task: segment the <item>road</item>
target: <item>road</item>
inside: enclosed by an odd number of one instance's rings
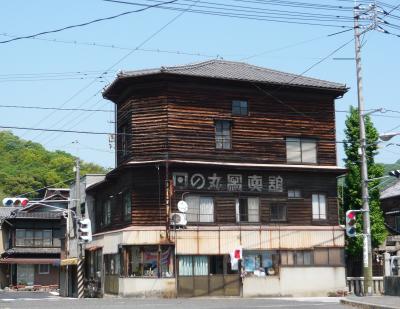
[[[28,292],[0,292],[0,309],[22,308],[27,309],[44,309],[48,308],[55,309],[69,308],[110,309],[137,308],[178,309],[215,309],[220,308],[224,309],[255,308],[300,308],[298,309],[315,308],[333,309],[340,308],[350,308],[343,305],[339,304],[339,299],[335,298],[254,298],[250,299],[236,298],[202,298],[180,299],[156,299],[128,298],[108,297],[101,299],[81,299],[63,298],[46,293]]]

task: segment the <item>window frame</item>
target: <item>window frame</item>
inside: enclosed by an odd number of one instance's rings
[[[191,215],[195,215],[197,216],[197,220],[195,221],[190,218],[190,216],[186,215],[186,218],[188,223],[205,224],[214,224],[215,222],[216,213],[215,204],[215,199],[214,197],[209,195],[193,194],[190,194],[186,195],[184,200],[188,203],[188,212],[190,211],[191,206],[188,201],[187,199],[190,198],[198,198],[198,205],[196,205],[197,209],[197,213],[193,214],[188,213]],[[211,215],[211,214],[202,214],[200,213],[201,205],[201,199],[208,199],[212,200],[212,216],[212,221],[200,221],[201,218],[207,215]]]
[[[15,239],[14,243],[15,247],[22,247],[45,248],[51,248],[55,247],[53,239],[54,233],[52,229],[30,229],[32,228],[25,229],[21,229],[17,228],[19,229],[15,229]],[[45,232],[50,232],[50,238],[44,238]],[[49,240],[50,244],[45,243],[45,239]],[[27,239],[27,234],[32,236]],[[41,235],[41,237],[37,236]]]
[[[123,191],[122,195],[123,219],[124,221],[129,222],[131,221],[132,213],[132,197],[131,192],[130,190],[126,190],[124,191]],[[127,196],[129,200],[129,207],[125,204],[126,200],[125,199]],[[129,211],[126,210],[130,209],[129,210]]]
[[[214,120],[215,141],[215,149],[220,150],[232,150],[233,146],[232,145],[232,130],[233,124],[231,120],[221,119],[216,119],[218,120]],[[229,126],[229,137],[225,136],[224,133],[224,124],[228,124]],[[225,143],[229,143],[230,144],[226,147],[225,148]],[[220,129],[221,131],[218,130]]]
[[[236,223],[259,223],[260,221],[260,197],[258,196],[240,196],[242,197],[237,197],[235,200],[235,211]],[[257,218],[257,220],[250,220],[249,205],[249,199],[257,199],[258,201],[258,207],[257,209],[258,213],[256,214]],[[246,205],[247,209],[246,212],[247,220],[241,220],[240,205],[240,201],[242,200],[246,200]]]
[[[318,164],[318,140],[317,138],[307,137],[286,137],[286,142],[285,140],[286,146],[286,162],[290,164],[298,164],[313,165]],[[315,144],[315,161],[311,162],[307,161],[304,161],[303,157],[304,157],[303,143],[305,143],[306,142],[314,142]],[[299,145],[299,150],[300,160],[289,160],[289,154],[288,147],[289,143],[293,143],[298,141]]]
[[[312,193],[311,198],[311,205],[312,211],[311,213],[312,217],[312,221],[324,221],[328,220],[328,197],[326,193],[322,192],[317,192],[319,193]],[[324,217],[321,217],[321,204],[320,197],[323,196],[324,196],[325,202]],[[314,212],[314,196],[317,195],[318,197],[318,213],[317,216]]]
[[[111,200],[109,199],[105,199],[107,200],[103,200],[102,206],[102,222],[104,227],[105,227],[111,224]]]
[[[46,274],[50,274],[50,264],[39,264],[38,267],[38,274],[42,275]],[[43,266],[47,266],[47,270],[46,271],[42,271],[41,268]]]
[[[120,128],[119,133],[121,137],[120,142],[121,140],[121,150],[120,148],[122,158],[126,157],[128,153],[128,149],[127,126],[128,128],[127,124],[123,124]],[[117,148],[118,150],[118,147]]]
[[[287,222],[288,220],[288,205],[283,203],[271,203],[270,206],[270,222]],[[284,218],[282,219],[277,218],[279,219],[273,217],[273,213],[272,209],[276,207],[279,208],[283,208],[284,210],[283,215],[284,213]]]
[[[246,100],[232,100],[231,108],[231,112],[233,116],[248,116],[249,114],[249,108],[248,101]],[[245,103],[245,107],[242,106],[243,103]],[[239,106],[235,106],[235,105],[239,104]]]
[[[288,188],[287,191],[288,199],[303,199],[303,197],[302,190],[298,188]],[[294,196],[290,196],[290,191],[293,191],[294,192]],[[296,196],[296,192],[298,192],[298,196]]]

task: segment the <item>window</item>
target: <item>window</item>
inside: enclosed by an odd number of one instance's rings
[[[344,250],[341,248],[315,248],[314,253],[314,261],[315,265],[344,265]]]
[[[124,126],[122,126],[120,130],[121,149],[121,153],[123,157],[127,155],[127,147],[128,149],[127,142],[127,129],[126,125]]]
[[[61,244],[53,240],[53,234],[52,230],[38,230],[20,229],[16,229],[15,240],[15,245],[23,247],[57,247]]]
[[[287,206],[282,204],[274,204],[276,205],[271,205],[271,221],[286,221],[287,219]]]
[[[299,198],[303,197],[301,195],[301,190],[299,189],[288,189],[288,198],[294,199],[295,198]]]
[[[49,274],[50,272],[50,265],[48,264],[39,264],[39,271],[38,269],[39,274]]]
[[[123,202],[123,206],[124,220],[127,221],[131,221],[131,196],[130,191],[125,191],[122,196]]]
[[[108,200],[103,203],[103,223],[105,227],[111,223],[111,202],[112,201]]]
[[[327,218],[326,215],[326,196],[323,194],[313,194],[312,197],[312,216],[313,220],[324,220]]]
[[[286,142],[287,162],[292,163],[317,163],[317,153],[316,140],[312,139],[298,138],[286,138]]]
[[[143,277],[172,277],[174,273],[173,270],[174,261],[173,254],[173,247],[165,245],[159,246],[150,245],[146,246],[129,246],[125,247],[127,254],[127,261],[122,264],[129,266],[125,273],[130,277],[138,276]]]
[[[234,115],[247,116],[248,114],[248,105],[247,101],[234,100],[233,102],[232,100],[232,114]]]
[[[282,265],[291,265],[306,266],[313,265],[314,261],[312,251],[305,250],[303,251],[281,251],[281,261]]]
[[[219,149],[231,149],[231,123],[230,121],[222,120],[217,120],[215,123],[215,130],[216,148]]]
[[[240,198],[236,199],[236,222],[259,222],[259,198],[255,197],[242,197],[244,198]]]
[[[214,222],[214,202],[212,197],[201,196],[195,195],[190,195],[184,198],[187,203],[188,207],[187,215],[186,217],[188,222],[203,222],[205,223],[210,222]]]
[[[107,275],[120,275],[120,264],[121,266],[120,259],[120,255],[118,254],[106,254],[104,255],[105,273]]]
[[[266,251],[265,250],[259,251],[249,251],[245,250],[247,251],[243,251],[243,265],[244,269],[247,273],[251,273],[257,276],[276,275],[278,272],[279,259],[279,255],[277,251],[272,250]]]
[[[400,231],[400,216],[395,216],[395,223],[396,229],[399,233]]]

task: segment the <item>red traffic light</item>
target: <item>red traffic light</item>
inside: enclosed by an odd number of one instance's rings
[[[346,215],[348,219],[354,219],[356,217],[356,213],[352,211],[348,211]]]

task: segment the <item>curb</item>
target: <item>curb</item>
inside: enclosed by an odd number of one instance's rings
[[[340,303],[347,305],[348,305],[359,308],[368,309],[399,309],[400,307],[395,307],[386,305],[382,305],[370,303],[363,302],[346,299],[342,299],[341,298]]]

